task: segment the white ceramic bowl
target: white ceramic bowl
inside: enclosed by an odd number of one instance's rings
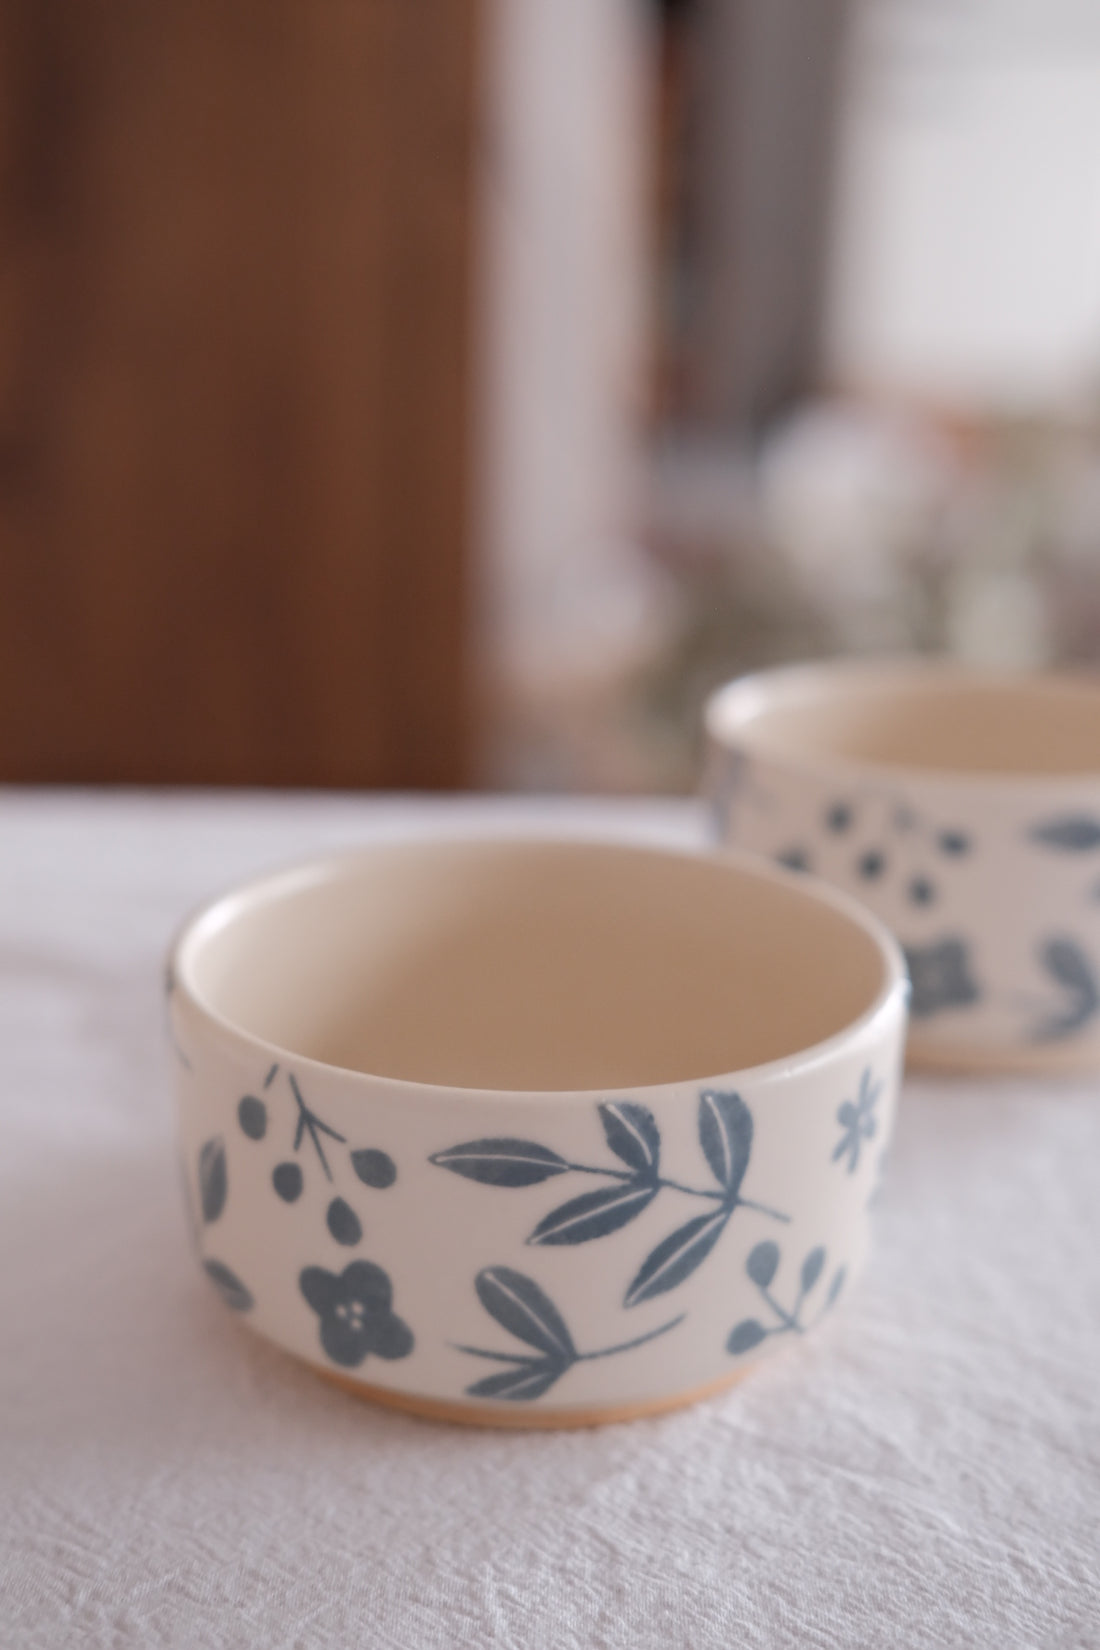
[[[935,662],[875,661],[808,665],[747,677],[720,690],[708,704],[709,779],[721,840],[815,873],[858,896],[896,932],[905,950],[913,984],[909,1053],[915,1063],[965,1068],[1050,1069],[1100,1066],[1100,683],[1084,678],[998,675]]]
[[[202,1264],[227,1305],[275,1343],[369,1396],[434,1415],[511,1424],[570,1424],[640,1413],[687,1401],[736,1377],[751,1359],[795,1339],[827,1313],[864,1264],[869,1214],[891,1126],[905,1026],[905,968],[893,940],[852,901],[764,866],[713,857],[578,842],[458,840],[377,845],[267,878],[217,901],[187,925],[173,952],[168,981],[183,1162]]]

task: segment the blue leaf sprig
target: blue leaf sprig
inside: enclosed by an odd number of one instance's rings
[[[773,1322],[765,1324],[756,1318],[746,1318],[735,1326],[727,1339],[727,1351],[732,1355],[741,1356],[757,1348],[768,1338],[788,1333],[803,1334],[808,1326],[803,1319],[804,1305],[818,1284],[826,1267],[827,1251],[823,1246],[816,1246],[806,1254],[800,1270],[799,1285],[793,1304],[789,1310],[783,1307],[772,1292],[772,1286],[781,1261],[779,1246],[770,1240],[756,1244],[747,1257],[745,1270],[773,1317]],[[841,1266],[834,1273],[823,1304],[817,1314],[815,1322],[824,1316],[834,1305],[846,1282],[846,1268]]]
[[[1095,969],[1082,947],[1072,938],[1063,935],[1046,938],[1039,947],[1039,963],[1061,995],[1061,1003],[1057,1009],[1043,1016],[1033,1030],[1033,1040],[1037,1042],[1051,1042],[1073,1035],[1092,1022],[1100,1011],[1100,986]]]
[[[570,1199],[549,1212],[526,1238],[531,1246],[573,1246],[606,1236],[637,1218],[664,1189],[705,1201],[713,1206],[675,1229],[646,1256],[624,1294],[624,1306],[633,1307],[678,1287],[704,1262],[738,1207],[750,1208],[785,1223],[788,1215],[740,1195],[752,1150],[753,1122],[749,1108],[737,1093],[706,1090],[699,1095],[697,1126],[700,1148],[716,1186],[694,1187],[661,1174],[661,1135],[652,1111],[640,1103],[622,1100],[599,1103],[597,1110],[607,1146],[624,1168],[573,1162],[539,1143],[512,1137],[492,1137],[465,1142],[432,1155],[429,1162],[478,1184],[515,1189],[531,1186],[567,1174],[586,1174],[611,1182]]]
[[[511,1268],[500,1266],[483,1269],[475,1280],[475,1288],[483,1308],[506,1331],[532,1351],[526,1353],[504,1352],[462,1345],[455,1350],[505,1365],[504,1369],[480,1379],[466,1388],[466,1396],[515,1402],[532,1401],[541,1397],[576,1364],[628,1352],[671,1331],[682,1321],[682,1315],[641,1336],[625,1342],[586,1352],[579,1351],[560,1311],[542,1288],[530,1277]]]

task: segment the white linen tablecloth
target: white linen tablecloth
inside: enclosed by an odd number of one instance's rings
[[[293,857],[389,831],[477,825],[594,832],[678,843],[702,841],[703,817],[693,804],[0,792],[0,1647],[7,1650],[251,1647],[563,1650],[730,1650],[734,1647],[1071,1647],[1100,1645],[1100,1095],[1096,1081],[911,1082],[906,1088],[870,1274],[829,1327],[721,1398],[664,1418],[580,1433],[508,1434],[444,1427],[373,1409],[333,1390],[233,1323],[193,1265],[177,1183],[168,1061],[162,1045],[161,960],[172,929],[193,905],[230,882]]]

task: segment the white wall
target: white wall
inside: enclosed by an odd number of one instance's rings
[[[638,440],[648,296],[645,197],[649,134],[649,47],[640,0],[495,0],[489,8],[490,40],[484,161],[485,255],[482,307],[485,340],[483,482],[480,510],[485,667],[499,687],[534,692],[600,652],[627,646],[639,615],[630,544],[638,491]]]
[[[1046,409],[1100,396],[1100,0],[861,0],[835,237],[828,354],[832,375],[846,383],[899,388],[946,402]]]

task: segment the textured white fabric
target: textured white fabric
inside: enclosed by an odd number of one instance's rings
[[[171,930],[191,905],[246,873],[381,829],[492,821],[694,842],[702,820],[692,804],[471,802],[10,792],[0,796],[0,1097],[0,1646],[7,1650],[251,1647],[558,1650],[729,1650],[733,1647],[1083,1646],[1100,1644],[1100,1099],[1096,1083],[910,1083],[905,1097],[870,1275],[829,1328],[720,1399],[666,1418],[574,1434],[504,1434],[443,1427],[378,1411],[337,1393],[235,1324],[200,1277],[189,1252],[176,1178],[167,1061],[161,1045],[160,961]]]

